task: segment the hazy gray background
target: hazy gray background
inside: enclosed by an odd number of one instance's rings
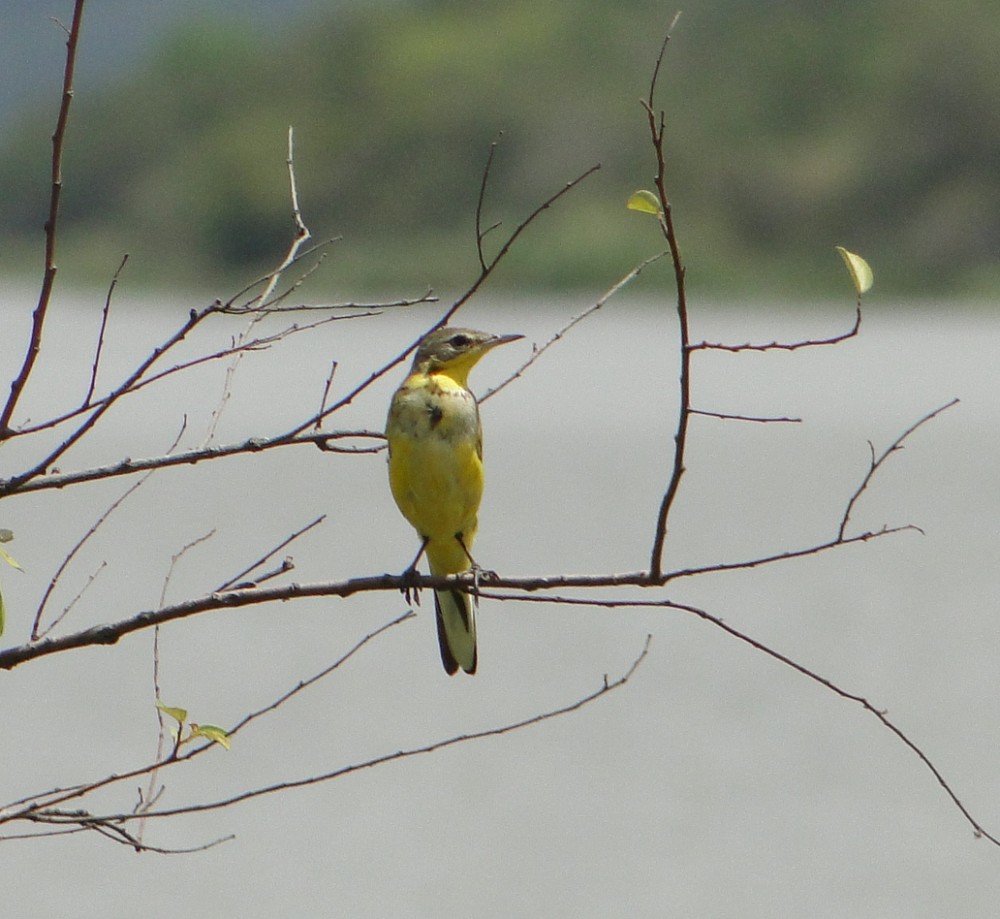
[[[235,832],[235,842],[188,857],[139,856],[95,837],[3,843],[7,910],[19,916],[301,915],[401,916],[636,915],[928,917],[988,913],[1000,893],[999,852],[973,834],[920,763],[869,715],[701,622],[675,612],[586,610],[482,601],[480,674],[448,680],[440,669],[429,610],[365,650],[351,665],[188,772],[164,775],[167,806],[210,798],[506,722],[572,701],[625,670],[651,632],[651,655],[629,686],[579,713],[505,738],[481,741],[227,811],[155,825],[148,840],[179,847]],[[874,295],[861,337],[839,348],[784,354],[698,357],[695,404],[716,410],[803,416],[803,425],[761,426],[694,419],[686,480],[666,553],[669,567],[738,559],[826,540],[868,463],[867,438],[881,449],[919,416],[958,394],[963,403],[914,436],[858,505],[856,528],[913,522],[925,529],[798,562],[693,581],[650,594],[698,604],[882,707],[935,760],[968,807],[997,830],[997,513],[995,354],[1000,332],[995,319],[953,308],[903,321]],[[488,478],[477,557],[507,575],[633,570],[644,565],[667,466],[674,410],[675,342],[669,306],[613,302],[484,409]],[[66,626],[76,628],[155,605],[172,552],[214,527],[215,537],[182,560],[169,590],[171,600],[202,592],[320,512],[328,523],[293,550],[301,582],[402,569],[415,540],[390,500],[382,457],[338,457],[300,449],[159,474],[140,492],[70,572],[58,598],[66,603],[102,558],[109,563]],[[32,790],[94,777],[144,761],[155,747],[149,635],[135,635],[115,648],[78,651],[3,673],[6,800]],[[332,661],[368,630],[405,610],[399,597],[380,595],[221,612],[170,625],[163,632],[163,695],[199,720],[229,724]],[[316,404],[331,356],[340,360],[336,389],[341,393],[427,321],[427,310],[341,324],[245,361],[239,372],[220,440],[273,429]],[[5,642],[17,642],[53,566],[123,482],[5,502],[4,517],[27,573],[3,575],[10,616]],[[62,466],[155,453],[171,440],[188,405],[190,440],[197,440],[221,387],[221,367],[123,407],[108,432]],[[851,302],[819,314],[752,306],[695,316],[694,335],[738,341],[832,334],[850,324]],[[473,376],[479,392],[588,303],[483,303],[463,315],[471,325],[526,332],[529,342],[493,355]],[[49,372],[68,382],[84,378],[98,299],[63,299],[53,317]],[[111,353],[122,363],[193,304],[175,302],[119,314]],[[337,427],[379,427],[396,373],[355,405]],[[36,388],[24,410],[56,401],[52,383]],[[129,789],[106,805],[129,807]]]

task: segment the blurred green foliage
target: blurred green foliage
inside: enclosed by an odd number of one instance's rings
[[[103,278],[127,250],[133,279],[200,284],[246,278],[276,262],[292,233],[284,150],[288,124],[296,128],[296,172],[304,218],[316,237],[342,235],[326,277],[333,287],[395,292],[415,286],[458,287],[475,276],[474,207],[489,143],[503,130],[487,198],[486,223],[501,220],[508,229],[548,195],[596,161],[603,169],[544,217],[501,270],[496,283],[522,287],[603,287],[659,247],[652,224],[624,208],[630,192],[648,184],[653,169],[642,107],[652,66],[672,11],[651,0],[510,0],[502,5],[428,0],[328,12],[275,40],[242,19],[203,20],[166,37],[144,67],[95,97],[76,99],[66,160],[62,263]],[[982,295],[1000,287],[999,55],[1000,7],[981,0],[956,0],[945,8],[925,0],[872,0],[846,8],[820,0],[704,0],[687,5],[665,59],[658,103],[666,112],[674,211],[692,282],[706,288],[799,297],[843,290],[842,270],[831,250],[838,242],[865,254],[875,265],[882,291]],[[0,144],[0,267],[9,273],[29,240],[41,246],[53,111],[28,113]]]

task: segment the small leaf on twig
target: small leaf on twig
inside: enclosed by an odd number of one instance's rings
[[[18,570],[23,571],[22,566],[8,553],[4,549],[0,548],[0,557],[10,565]]]
[[[228,750],[232,747],[227,733],[224,729],[215,725],[202,725],[191,723],[191,737],[203,737],[218,744]]]
[[[874,279],[872,270],[864,258],[837,245],[836,250],[841,256],[850,274],[856,290],[859,296],[867,291],[872,287]]]
[[[179,725],[183,726],[187,719],[188,713],[186,709],[168,706],[160,700],[156,700],[156,707],[165,714],[177,721]]]
[[[638,190],[631,195],[627,202],[627,208],[643,213],[659,216],[662,212],[659,200],[656,194],[647,190]]]
[[[18,570],[23,571],[22,566],[8,553],[2,548],[0,548],[0,557],[10,565]],[[0,592],[0,636],[2,636],[5,628],[6,610],[2,594]],[[0,543],[8,542],[13,539],[13,532],[8,529],[4,528],[0,530]]]
[[[22,566],[8,553],[4,549],[0,548],[0,557],[10,565],[18,570],[23,571]],[[0,543],[4,543],[12,541],[14,537],[13,533],[10,529],[0,528]]]

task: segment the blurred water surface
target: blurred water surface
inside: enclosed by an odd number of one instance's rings
[[[516,720],[573,702],[626,670],[652,634],[649,656],[628,686],[568,717],[220,811],[150,823],[148,843],[190,847],[233,832],[236,840],[182,859],[136,854],[93,835],[3,844],[6,914],[19,917],[204,916],[703,916],[920,917],[989,914],[1000,897],[1000,850],[974,834],[919,759],[868,713],[707,623],[675,611],[594,609],[482,600],[479,675],[448,680],[439,667],[429,602],[340,670],[193,768],[162,774],[164,807],[212,799]],[[654,596],[695,604],[883,709],[922,748],[989,831],[1000,832],[999,694],[1000,412],[996,396],[1000,318],[983,308],[898,309],[872,302],[859,337],[841,345],[789,352],[696,355],[693,404],[708,411],[804,419],[780,425],[692,419],[685,477],[666,546],[668,569],[749,559],[829,540],[871,460],[916,420],[956,396],[962,402],[916,432],[880,472],[855,507],[850,533],[912,523],[921,529],[795,561],[681,581]],[[668,306],[613,300],[483,407],[488,481],[476,554],[485,566],[509,575],[628,571],[645,567],[669,463],[676,408],[676,331]],[[165,589],[168,602],[203,594],[321,513],[327,521],[289,549],[302,583],[403,569],[416,540],[388,497],[382,455],[340,456],[300,447],[159,472],[121,506],[68,571],[51,604],[59,611],[100,570],[62,627],[68,631],[158,606],[174,553],[211,532],[177,561]],[[96,778],[146,761],[155,748],[150,634],[137,633],[117,646],[61,654],[0,674],[5,761],[2,802],[47,787]],[[162,696],[201,721],[230,725],[336,659],[364,635],[407,609],[397,595],[294,602],[199,616],[166,626],[160,642]],[[331,360],[338,360],[331,398],[336,400],[432,321],[427,310],[335,322],[240,361],[217,432],[221,444],[285,430],[318,406]],[[17,533],[11,548],[28,572],[1,574],[10,612],[5,644],[20,642],[55,566],[130,480],[120,480],[7,500],[0,523]],[[107,423],[58,464],[65,470],[164,452],[180,431],[185,445],[199,444],[221,399],[225,364],[213,364],[149,388],[108,414]],[[78,398],[88,381],[101,300],[60,300],[24,413],[39,419]],[[827,337],[851,327],[851,303],[821,310],[732,305],[695,310],[692,336],[735,343]],[[587,302],[472,304],[462,323],[528,337],[490,356],[472,377],[478,393],[501,380]],[[149,303],[112,313],[100,390],[182,321],[192,303]],[[335,428],[380,430],[398,367],[331,421]],[[214,322],[167,363],[225,343],[238,326]],[[6,377],[16,363],[25,329],[13,313],[0,352]],[[4,476],[29,457],[17,443],[0,453]],[[93,802],[117,811],[133,805],[133,789]]]

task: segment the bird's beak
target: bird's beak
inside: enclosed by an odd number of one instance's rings
[[[489,344],[490,349],[497,346],[519,340],[523,339],[525,335],[519,334],[508,334],[504,335],[498,335],[493,337]]]

